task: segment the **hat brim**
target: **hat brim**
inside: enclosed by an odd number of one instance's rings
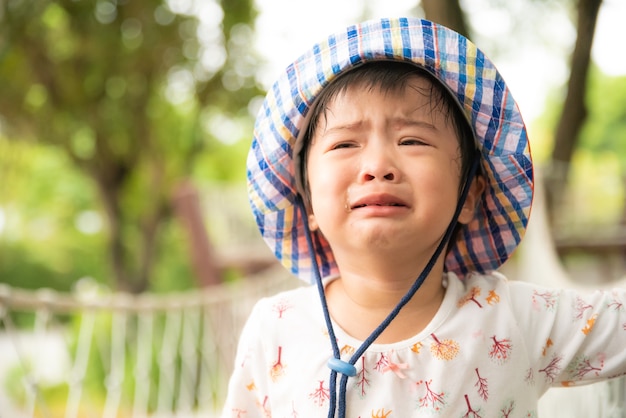
[[[462,277],[474,271],[482,273],[496,270],[508,259],[519,244],[527,227],[533,196],[533,169],[526,129],[520,112],[507,86],[492,62],[473,44],[463,36],[443,26],[416,17],[374,20],[351,26],[314,46],[286,68],[268,92],[256,121],[253,141],[247,162],[249,200],[260,232],[278,260],[295,275],[308,282],[314,281],[313,263],[307,245],[303,218],[297,207],[296,171],[294,161],[294,147],[301,130],[306,128],[306,117],[319,92],[339,75],[365,62],[384,60],[397,60],[410,62],[433,74],[453,95],[463,110],[474,132],[482,158],[481,165],[482,174],[486,179],[486,189],[474,219],[461,230],[446,257],[445,268]],[[339,274],[330,245],[320,233],[312,232],[320,274],[324,277]]]

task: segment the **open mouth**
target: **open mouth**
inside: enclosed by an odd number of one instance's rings
[[[406,206],[406,205],[399,203],[395,203],[391,202],[393,203],[375,203],[359,204],[352,207],[352,209],[356,209],[365,207],[370,206],[376,206],[381,207],[390,206],[395,207]]]
[[[350,209],[352,210],[369,207],[408,207],[409,205],[401,198],[395,195],[382,193],[383,194],[372,194],[361,197],[352,202]]]

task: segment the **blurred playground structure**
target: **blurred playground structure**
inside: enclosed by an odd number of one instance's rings
[[[77,294],[62,294],[44,290],[33,292],[1,286],[0,293],[0,375],[4,385],[0,393],[0,418],[42,417],[170,417],[213,416],[225,396],[227,381],[233,364],[238,334],[254,302],[261,296],[283,290],[291,281],[285,272],[274,268],[244,283],[214,286],[203,290],[163,295],[101,294],[94,283],[84,283]],[[33,325],[31,330],[18,329],[12,318],[16,314],[27,312],[33,316]]]
[[[254,302],[263,296],[300,285],[283,268],[268,261],[266,268],[242,280],[174,294],[147,294],[133,295],[110,292],[88,279],[79,282],[74,293],[61,293],[44,289],[32,292],[0,284],[0,418],[55,417],[216,417],[226,394],[228,378],[233,365],[238,335]],[[526,280],[550,286],[583,287],[570,279],[559,261],[548,226],[541,188],[539,188],[527,237],[515,258],[502,269],[511,279]],[[540,417],[588,417],[614,418],[626,416],[626,379],[622,378],[577,388],[551,389],[540,403]],[[216,203],[208,208],[214,223],[209,228],[230,228],[229,237],[244,237],[243,241],[227,243],[226,247],[249,246],[238,254],[271,259],[269,252],[256,246],[259,240],[248,218],[239,218],[241,212],[225,205],[228,200],[241,208],[239,197],[221,194],[221,199],[207,199]],[[625,285],[626,279],[601,286]]]

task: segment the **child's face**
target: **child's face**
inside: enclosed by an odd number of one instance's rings
[[[430,257],[452,219],[458,198],[461,158],[456,130],[440,106],[433,106],[424,92],[429,92],[430,80],[414,76],[403,91],[383,93],[377,88],[370,89],[350,87],[331,101],[319,121],[308,152],[307,172],[311,201],[310,225],[312,229],[319,228],[329,242],[338,261],[352,254],[362,254],[363,250],[376,249],[409,252],[411,257]],[[471,219],[472,211],[464,209],[458,221],[465,223]]]

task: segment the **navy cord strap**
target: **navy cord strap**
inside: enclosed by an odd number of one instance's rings
[[[356,376],[357,372],[354,364],[384,331],[420,288],[450,239],[453,233],[473,180],[478,169],[480,158],[479,151],[476,149],[476,154],[465,183],[453,217],[442,239],[428,263],[409,290],[392,311],[370,335],[355,352],[348,362],[341,360],[338,346],[328,308],[316,255],[307,221],[306,211],[302,199],[298,195],[298,204],[303,216],[303,221],[308,248],[311,254],[313,271],[318,289],[334,357],[328,361],[328,365],[331,370],[329,386],[329,409],[328,418],[334,418],[337,406],[338,418],[345,418],[346,412],[346,395],[348,378]],[[337,403],[336,388],[337,373],[341,373],[339,392],[339,400]]]
[[[338,370],[342,371],[340,367],[334,368],[333,365],[344,363],[340,358],[340,351],[338,346],[328,308],[323,285],[315,251],[313,245],[310,231],[307,220],[306,210],[304,204],[300,195],[298,195],[298,206],[302,214],[306,239],[312,262],[312,267],[322,306],[327,329],[332,347],[333,357],[329,361],[329,365],[331,372],[329,382],[329,418],[334,418],[336,403],[336,383]]]

